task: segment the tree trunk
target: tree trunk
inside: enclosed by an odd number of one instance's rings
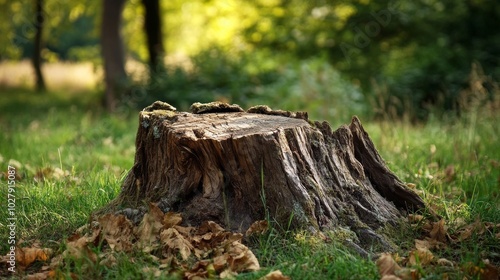
[[[120,207],[120,212],[137,221],[136,215],[144,212],[143,202],[156,202],[163,211],[180,211],[188,224],[197,225],[206,220],[213,220],[231,230],[245,230],[254,221],[269,218],[285,228],[316,230],[333,230],[340,226],[356,234],[358,240],[355,245],[367,248],[377,245],[380,250],[388,250],[394,247],[390,240],[379,231],[387,224],[398,225],[405,212],[424,209],[425,205],[419,196],[409,189],[387,168],[361,124],[355,116],[350,124],[333,131],[327,122],[311,122],[307,120],[307,113],[299,112],[274,111],[265,106],[252,107],[245,112],[236,105],[228,105],[223,103],[193,104],[192,113],[178,112],[166,103],[157,102],[140,112],[136,146],[135,164],[125,179],[120,195],[103,211],[115,211]]]
[[[105,83],[105,103],[108,111],[115,111],[117,104],[117,102],[122,94],[121,91],[125,89],[126,78],[124,58],[124,47],[120,31],[121,25],[121,19],[122,11],[124,6],[125,0],[103,0],[103,8],[101,30],[101,44],[104,67]]]
[[[149,58],[150,73],[155,73],[163,67],[163,62],[164,50],[162,38],[162,26],[160,14],[160,5],[159,0],[142,0],[145,10],[145,16],[144,29],[147,39],[147,43]]]
[[[35,75],[35,82],[36,90],[40,92],[46,90],[46,86],[41,68],[42,61],[41,57],[42,45],[43,41],[42,39],[44,23],[43,0],[35,0],[35,30],[34,47],[34,51],[32,59]]]

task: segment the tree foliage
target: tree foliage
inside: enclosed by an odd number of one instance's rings
[[[401,110],[408,109],[400,104],[408,104],[412,107],[424,109],[430,104],[437,104],[450,109],[456,107],[457,98],[462,90],[466,86],[472,63],[478,63],[495,81],[500,79],[500,37],[495,32],[500,16],[500,8],[494,0],[470,0],[458,2],[450,0],[386,1],[380,0],[311,1],[289,0],[255,1],[233,0],[218,1],[212,0],[201,0],[189,1],[174,0],[162,3],[160,11],[164,36],[163,45],[171,60],[179,61],[179,57],[203,55],[211,52],[214,47],[230,57],[236,54],[264,56],[275,66],[275,72],[279,73],[283,61],[299,61],[305,59],[324,59],[354,85],[362,88],[366,97],[377,95]],[[47,26],[46,35],[47,43],[42,55],[45,60],[58,59],[82,59],[99,61],[98,31],[100,8],[99,1],[66,1],[46,0]],[[5,36],[0,37],[1,59],[17,59],[30,56],[32,49],[30,42],[34,32],[30,7],[17,2],[0,0],[1,13],[10,19],[0,23],[0,30]],[[123,33],[127,56],[143,62],[148,61],[148,51],[144,27],[144,8],[140,0],[128,0],[125,5]],[[255,68],[251,60],[241,68]],[[416,114],[425,114],[425,110],[417,110]]]

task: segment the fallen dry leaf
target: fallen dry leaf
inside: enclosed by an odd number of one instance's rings
[[[454,165],[450,164],[452,165],[449,165],[445,168],[444,173],[445,181],[447,182],[451,182],[455,178],[455,174],[456,174]]]
[[[163,225],[162,220],[163,222],[164,215],[162,211],[154,204],[150,202],[149,208],[149,212],[145,214],[141,222],[138,227],[134,228],[134,232],[138,239],[136,245],[139,248],[148,253],[159,246],[158,242],[160,230],[162,229]]]
[[[227,254],[221,254],[213,259],[213,261],[214,269],[217,271],[222,271],[227,267],[229,255]]]
[[[98,222],[102,228],[102,232],[103,238],[108,244],[112,250],[117,251],[121,251],[128,252],[132,249],[133,227],[132,223],[123,215],[106,214],[98,218]]]
[[[430,249],[428,250],[435,249],[441,249],[446,248],[446,244],[437,240],[426,237],[425,240],[423,240],[415,239],[415,248],[420,249]]]
[[[430,249],[431,247],[430,242],[427,240],[423,240],[415,239],[415,248],[420,249]]]
[[[170,228],[178,225],[182,222],[182,218],[180,214],[181,213],[168,212],[164,215],[163,220],[164,229],[165,228]]]
[[[183,260],[187,260],[191,254],[194,249],[193,245],[186,239],[174,228],[167,228],[160,233],[160,238],[161,242],[166,248],[166,255],[170,255],[177,251],[180,253]]]
[[[59,265],[58,261],[62,261],[62,258],[66,257],[70,257],[78,259],[87,259],[94,263],[97,262],[97,257],[96,253],[91,250],[88,246],[88,244],[93,243],[92,235],[91,237],[83,236],[82,238],[76,235],[71,237],[68,241],[66,245],[66,249],[61,256],[61,260],[54,258],[51,263],[51,266]]]
[[[184,278],[187,279],[205,279],[209,277],[209,271],[208,267],[211,263],[207,260],[201,260],[194,264],[192,268],[184,273]]]
[[[15,250],[16,254],[16,261],[22,271],[23,270],[29,266],[36,261],[47,261],[52,253],[52,250],[48,248],[43,248],[45,249],[33,247],[30,248],[28,247],[21,248],[17,246]]]
[[[410,252],[409,259],[408,261],[410,265],[420,265],[422,266],[430,264],[433,261],[434,257],[432,253],[432,252],[425,248],[420,248]]]
[[[202,223],[198,229],[197,233],[198,235],[202,235],[209,232],[216,234],[223,232],[224,230],[221,226],[216,223],[212,221],[206,221]]]
[[[259,235],[263,234],[268,230],[269,226],[267,221],[265,220],[259,220],[261,221],[257,221],[252,224],[245,233],[246,236],[249,236],[255,234]]]
[[[477,276],[479,275],[481,271],[481,267],[480,267],[472,262],[463,263],[461,267],[462,271],[471,276]]]
[[[484,225],[478,217],[474,222],[464,227],[464,228],[459,231],[458,241],[463,241],[471,237],[474,233],[480,235],[482,235],[485,231],[485,227]]]
[[[420,223],[424,218],[424,216],[423,215],[415,214],[409,214],[408,217],[408,221],[413,224],[416,223]]]
[[[155,267],[143,267],[141,271],[145,273],[149,275],[147,276],[152,276],[156,278],[160,277],[162,273],[160,272],[162,271]]]
[[[260,269],[260,266],[258,261],[254,254],[246,246],[242,244],[235,240],[230,246],[227,251],[229,255],[228,261],[230,269],[235,272],[252,271],[256,271]]]
[[[386,276],[395,275],[395,271],[401,269],[401,268],[396,262],[393,258],[391,254],[387,253],[384,253],[377,259],[376,264],[378,268],[379,272],[379,273],[382,277]]]
[[[235,279],[235,276],[238,274],[234,272],[229,269],[227,269],[222,272],[221,271],[220,278],[223,279]]]
[[[240,272],[260,270],[260,264],[251,250],[241,243],[243,234],[225,231],[221,226],[212,221],[204,222],[199,228],[179,226],[182,221],[180,214],[170,212],[165,214],[154,204],[150,204],[149,211],[144,216],[139,226],[135,226],[123,215],[107,214],[99,217],[94,225],[82,227],[66,241],[66,251],[51,260],[50,266],[44,266],[38,273],[32,274],[30,279],[47,279],[47,277],[60,277],[53,273],[59,267],[67,264],[65,259],[85,259],[91,262],[84,264],[92,266],[99,260],[99,264],[108,267],[117,266],[116,252],[129,252],[135,249],[151,251],[151,249],[161,247],[161,250],[155,250],[151,258],[160,265],[154,268],[146,268],[142,271],[156,278],[162,275],[177,275],[186,279],[227,278],[232,278]],[[48,256],[41,255],[44,249],[36,248],[19,249],[18,256],[23,260],[19,262],[27,265],[33,262],[33,258],[41,260],[48,260]],[[250,233],[262,232],[266,230],[267,224],[260,221],[255,223]],[[290,279],[275,272],[264,279]],[[190,270],[187,265],[194,260],[195,264]],[[70,272],[71,278],[77,279],[77,275]]]
[[[28,275],[23,279],[32,280],[40,280],[51,279],[55,277],[56,275],[55,271],[51,270],[51,271],[40,272],[29,275]]]
[[[108,251],[109,252],[101,253],[99,256],[100,261],[99,264],[102,265],[103,265],[109,268],[114,266],[117,264],[117,260],[114,254],[113,253]]]
[[[291,278],[287,276],[284,276],[280,270],[277,270],[270,272],[266,275],[258,279],[261,280],[290,280]]]
[[[485,267],[480,271],[480,276],[481,280],[496,280],[500,279],[500,269],[489,262],[489,260],[484,260]]]
[[[416,280],[420,279],[420,276],[417,269],[409,268],[402,268],[400,269],[395,271],[395,275],[403,280]]]
[[[447,226],[446,228],[444,219],[441,219],[440,221],[433,223],[433,227],[430,233],[431,240],[432,239],[445,243],[443,242],[446,242]]]

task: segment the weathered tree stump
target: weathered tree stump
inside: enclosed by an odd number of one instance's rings
[[[212,220],[232,230],[245,230],[253,222],[268,217],[284,227],[308,229],[312,231],[345,228],[357,235],[357,245],[364,247],[376,245],[386,250],[392,247],[389,239],[379,230],[387,224],[397,225],[405,212],[426,208],[421,198],[401,182],[386,166],[357,117],[353,117],[351,124],[333,131],[327,122],[311,122],[307,120],[307,113],[298,112],[274,111],[265,106],[255,106],[245,112],[238,106],[221,103],[193,104],[192,113],[178,112],[171,106],[162,102],[156,102],[140,113],[136,144],[135,163],[123,183],[121,193],[106,210],[118,209],[132,219],[146,202],[156,202],[163,211],[182,212],[185,223],[197,225],[206,220]]]

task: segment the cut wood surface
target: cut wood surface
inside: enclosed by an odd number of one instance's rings
[[[390,250],[395,246],[382,230],[388,223],[397,227],[407,211],[423,210],[425,206],[421,198],[396,177],[386,166],[357,117],[353,117],[351,124],[342,126],[334,131],[327,122],[312,122],[307,119],[307,113],[272,110],[266,106],[257,106],[245,111],[238,106],[221,103],[193,104],[191,111],[196,113],[178,112],[171,106],[162,102],[155,102],[140,113],[136,144],[135,163],[123,183],[121,193],[104,211],[117,211],[126,215],[134,222],[145,211],[145,202],[155,202],[164,212],[171,211],[180,212],[187,224],[198,225],[207,220],[212,220],[232,230],[246,230],[255,220],[270,219],[285,229],[306,229],[312,231],[327,231],[341,228],[354,234],[353,246],[367,248],[375,246],[381,250]]]

